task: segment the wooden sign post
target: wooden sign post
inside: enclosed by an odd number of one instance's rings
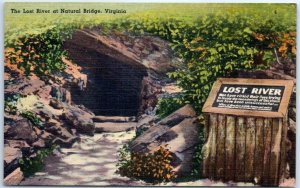
[[[206,142],[203,147],[203,176],[216,180],[243,182],[254,182],[252,183],[268,186],[278,186],[285,172],[286,166],[286,152],[285,143],[287,132],[287,109],[294,84],[291,80],[244,79],[237,79],[221,78],[216,81],[202,110],[205,114],[206,119],[205,132]]]

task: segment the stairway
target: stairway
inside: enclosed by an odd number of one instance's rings
[[[93,119],[93,120],[95,124],[95,133],[99,133],[108,132],[112,133],[115,132],[119,132],[133,130],[137,125],[136,119],[135,117],[119,116],[95,116]]]

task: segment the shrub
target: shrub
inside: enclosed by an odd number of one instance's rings
[[[195,151],[193,155],[193,166],[191,174],[191,177],[197,178],[202,177],[203,165],[203,156],[202,149],[205,143],[204,128],[204,118],[202,115],[198,117],[200,121],[199,121],[201,125],[199,127],[198,143],[196,147],[195,146]]]
[[[160,98],[157,105],[157,109],[156,113],[159,117],[161,119],[165,118],[167,116],[178,109],[183,106],[182,102],[177,98]]]
[[[64,32],[57,28],[52,28],[40,34],[28,34],[24,36],[19,37],[12,45],[8,46],[5,50],[5,62],[7,63],[16,64],[18,68],[22,70],[27,77],[33,73],[42,78],[47,78],[54,73],[60,71],[64,70],[65,65],[62,61],[62,57],[67,55],[65,50],[63,50],[63,41],[70,36],[72,30],[64,29],[69,32]]]
[[[53,150],[57,147],[54,145],[48,148],[43,148],[39,150],[36,152],[36,156],[32,158],[28,157],[23,157],[23,158],[19,160],[20,167],[25,177],[28,177],[32,175],[36,172],[43,170],[44,164],[44,159],[48,156],[53,153]]]
[[[173,168],[171,165],[171,161],[172,157],[171,153],[166,149],[163,146],[152,154],[144,154],[130,153],[127,145],[120,150],[119,155],[120,159],[119,160],[117,173],[121,174],[120,175],[139,179],[156,184],[157,183],[170,181],[176,177],[173,171],[172,173]]]
[[[17,103],[18,99],[22,96],[19,94],[13,94],[11,95],[5,95],[4,108],[5,112],[12,113],[16,113],[17,111]]]
[[[43,128],[44,124],[43,121],[32,112],[28,111],[23,111],[25,112],[21,112],[21,116],[23,116],[23,117],[28,119],[33,125],[39,128]]]
[[[128,20],[115,27],[124,27],[129,31],[138,34],[148,33],[162,38],[169,41],[176,55],[181,58],[186,62],[186,66],[173,72],[169,73],[169,76],[177,81],[177,85],[183,89],[183,95],[179,100],[183,103],[190,103],[200,112],[215,80],[219,77],[231,77],[234,72],[241,70],[259,70],[269,68],[274,61],[280,57],[295,57],[296,50],[295,33],[295,25],[289,20],[274,13],[263,19],[257,14],[250,15],[246,14],[236,13],[234,14],[213,14],[201,17],[191,22],[178,19],[171,19],[153,20],[145,18],[138,20]],[[275,17],[279,20],[274,19]]]

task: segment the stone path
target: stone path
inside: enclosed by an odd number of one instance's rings
[[[131,140],[135,135],[135,131],[127,131],[129,132],[107,133],[97,134],[92,137],[82,135],[80,141],[80,142],[74,144],[72,148],[64,148],[57,152],[52,156],[48,157],[45,161],[45,168],[43,172],[38,172],[33,176],[24,180],[20,185],[72,185],[77,186],[81,185],[107,186],[152,186],[142,181],[137,181],[115,174],[117,161],[118,161],[117,151],[124,144]],[[250,183],[230,183],[216,182],[205,179],[200,179],[202,180],[183,182],[173,182],[158,184],[158,186],[254,186]]]
[[[120,147],[134,137],[134,131],[128,131],[130,132],[108,133],[97,134],[93,137],[86,136],[82,135],[80,142],[74,144],[72,148],[63,148],[58,154],[58,152],[53,156],[47,158],[45,162],[45,168],[43,172],[36,173],[35,176],[25,179],[20,185],[96,185],[100,186],[111,185],[136,185],[134,186],[145,185],[145,183],[141,181],[133,181],[126,177],[122,177],[115,173],[116,169],[116,164],[118,160],[117,152]]]

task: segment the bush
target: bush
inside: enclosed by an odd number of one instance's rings
[[[52,28],[40,34],[29,34],[22,36],[15,40],[13,44],[5,48],[5,62],[7,63],[16,64],[19,69],[27,76],[31,75],[33,73],[42,78],[47,78],[54,73],[60,71],[64,70],[65,65],[62,61],[62,57],[67,55],[65,50],[63,50],[63,43],[66,38],[70,37],[72,30],[64,29],[69,32],[64,32],[57,28]]]
[[[160,119],[162,119],[166,117],[184,105],[182,103],[178,98],[163,98],[158,100],[157,109],[156,113]]]
[[[295,57],[296,52],[295,31],[295,24],[288,19],[278,16],[275,10],[274,14],[270,13],[268,17],[262,18],[256,14],[250,15],[242,13],[228,14],[213,14],[202,17],[192,22],[188,22],[178,19],[171,19],[153,20],[145,18],[138,20],[134,19],[121,22],[116,28],[125,28],[129,31],[138,34],[142,34],[146,33],[158,36],[170,42],[175,54],[186,62],[186,66],[173,72],[169,73],[169,76],[177,81],[177,85],[183,88],[183,96],[179,99],[181,103],[190,103],[200,112],[215,80],[220,77],[231,77],[234,72],[241,70],[259,70],[269,68],[273,62],[277,60],[276,56],[283,57]]]
[[[37,115],[32,112],[28,111],[23,111],[25,112],[21,112],[21,116],[22,116],[27,119],[35,126],[39,128],[43,128],[44,126],[44,124],[42,120],[38,117],[37,116]]]
[[[43,170],[44,164],[44,159],[48,156],[53,153],[53,150],[57,147],[53,145],[52,147],[47,148],[43,148],[39,150],[36,152],[36,156],[34,158],[24,157],[23,158],[19,160],[20,167],[25,177],[29,177],[30,176],[35,174],[33,173]]]
[[[119,154],[120,159],[119,160],[117,173],[121,174],[120,175],[139,179],[156,184],[162,182],[166,182],[170,181],[175,178],[174,172],[172,172],[173,168],[171,165],[171,161],[172,157],[171,153],[166,149],[163,146],[152,154],[144,154],[130,153],[126,144],[120,151]]]
[[[202,149],[205,143],[204,130],[204,118],[202,115],[198,117],[200,121],[199,121],[201,125],[199,127],[198,143],[196,147],[195,146],[195,151],[193,157],[193,166],[191,174],[191,177],[197,178],[202,177],[203,167],[203,156]]]
[[[12,113],[16,113],[18,109],[17,108],[17,103],[18,99],[22,96],[19,94],[14,94],[10,95],[6,94],[5,96],[4,107],[5,112]]]

